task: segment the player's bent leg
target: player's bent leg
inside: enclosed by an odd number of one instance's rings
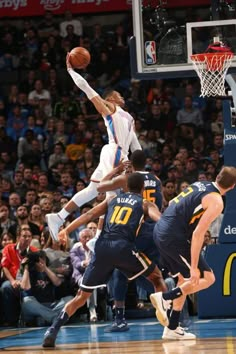
[[[89,185],[84,189],[74,195],[72,198],[58,214],[54,213],[48,214],[47,213],[45,217],[49,228],[50,233],[53,239],[53,240],[58,241],[58,240],[57,236],[60,228],[64,222],[65,218],[71,213],[77,209],[84,204],[90,201],[96,197],[98,193],[97,188],[98,182],[95,182],[91,181]]]
[[[57,335],[60,329],[76,311],[78,309],[84,305],[89,297],[91,296],[91,292],[85,292],[79,289],[75,297],[67,303],[62,311],[58,316],[53,322],[53,323],[47,330],[44,335],[44,337],[42,345],[44,347],[55,347],[55,343],[56,341]]]
[[[202,290],[206,289],[215,283],[215,276],[213,272],[211,271],[204,271],[204,275],[203,277],[199,279],[199,281],[198,285],[195,285],[193,286],[190,280],[186,280],[180,287],[183,294],[187,295],[195,293]]]
[[[152,282],[152,283],[154,286],[156,292],[165,292],[167,289],[167,287],[164,280],[161,272],[157,266],[156,265],[152,273],[147,276],[147,279]]]

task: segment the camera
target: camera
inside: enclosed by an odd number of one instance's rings
[[[38,251],[34,251],[36,252],[29,251],[26,256],[27,260],[23,263],[22,264],[23,269],[27,264],[30,271],[31,270],[35,267],[35,266],[40,260],[40,258],[46,260],[46,264],[48,265],[48,259],[44,251],[42,250]]]

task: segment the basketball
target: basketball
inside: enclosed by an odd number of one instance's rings
[[[75,47],[70,51],[70,55],[69,60],[73,68],[82,69],[86,67],[87,67],[90,62],[91,58],[90,54],[88,50],[82,47]]]

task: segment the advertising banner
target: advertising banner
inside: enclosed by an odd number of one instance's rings
[[[63,14],[66,10],[70,10],[73,14],[78,15],[93,13],[127,11],[132,9],[132,0],[0,0],[0,18],[7,17],[16,17],[37,16],[41,16],[47,11],[51,11],[55,14]],[[194,6],[209,5],[211,0],[168,0],[167,2],[163,1],[163,7],[185,7]]]
[[[70,10],[74,14],[80,15],[88,13],[111,12],[122,11],[126,11],[132,8],[132,0],[68,0],[0,0],[0,17],[6,17],[4,16],[13,17],[38,16],[42,16],[46,11],[51,11],[55,14],[63,14],[66,10]]]
[[[236,317],[236,311],[235,301],[236,293],[236,284],[235,280],[236,276],[236,248],[236,244],[215,244],[207,247],[206,260],[210,267],[213,269],[216,279],[215,283],[209,288],[198,293],[198,314],[199,318],[224,317]]]

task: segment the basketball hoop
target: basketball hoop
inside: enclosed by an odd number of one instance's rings
[[[194,67],[200,79],[201,87],[201,97],[221,96],[225,96],[225,77],[228,69],[231,64],[234,55],[231,51],[222,52],[208,53],[203,53],[199,54],[191,55],[191,59],[193,63]]]

